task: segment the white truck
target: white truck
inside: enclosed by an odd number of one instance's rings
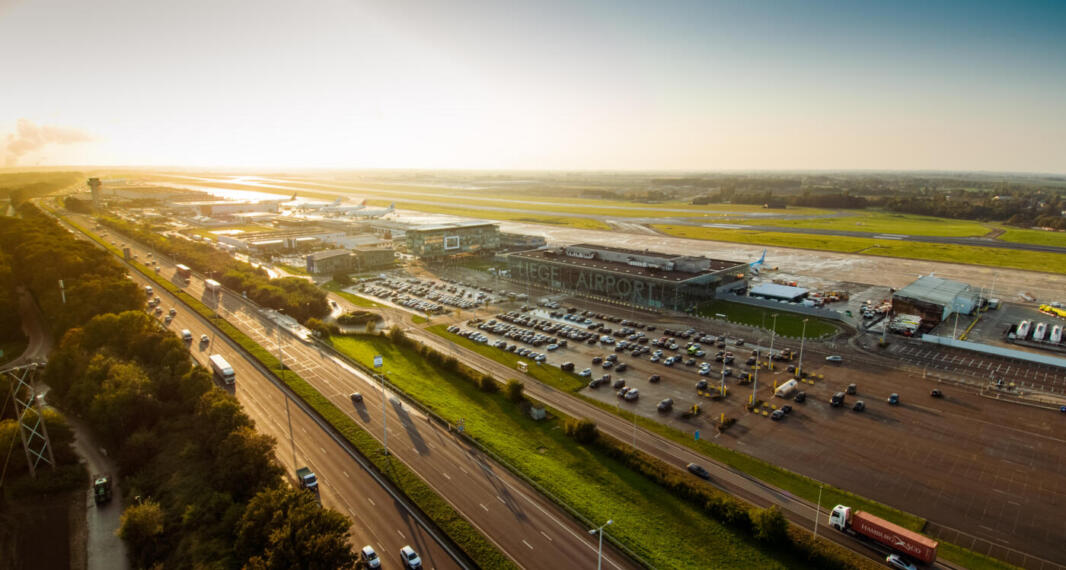
[[[211,279],[206,279],[204,282],[206,289],[211,292],[216,294],[221,290],[221,285],[218,281]]]
[[[220,379],[225,385],[233,385],[235,382],[235,372],[231,365],[219,354],[214,354],[209,357],[210,362],[214,375]]]

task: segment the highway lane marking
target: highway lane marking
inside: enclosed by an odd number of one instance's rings
[[[447,473],[443,472],[441,472],[441,476],[442,474],[446,479],[451,480],[451,478]]]
[[[326,454],[326,450],[324,448],[320,447],[321,452],[324,454]]]
[[[368,497],[367,496],[368,503],[369,501],[371,505],[376,507],[376,503],[374,502],[372,498]]]
[[[479,503],[479,506],[484,510],[487,512],[490,510],[483,504]]]
[[[524,544],[531,550],[535,549],[534,548],[533,546],[528,543],[524,538],[522,541],[523,545]]]
[[[541,535],[545,537],[549,542],[553,542],[552,538],[547,534],[543,531],[539,531]]]
[[[350,476],[347,472],[342,470],[342,474],[347,478],[350,478]]]
[[[402,539],[406,540],[406,536],[399,530],[395,531],[400,535],[401,539]]]

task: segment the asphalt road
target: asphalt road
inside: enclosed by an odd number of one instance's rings
[[[513,559],[526,568],[557,569],[561,561],[584,568],[596,566],[597,543],[585,527],[508,470],[487,457],[387,392],[389,450],[396,459],[404,462]],[[380,440],[382,395],[374,380],[293,337],[237,295],[227,292],[219,305],[219,314],[266,349],[276,352],[279,338],[284,362]],[[225,352],[218,337],[210,342],[237,370],[236,396],[256,421],[259,429],[279,439],[278,458],[291,472],[291,453],[287,452],[283,402],[275,387],[257,376],[251,364],[231,361],[240,357],[233,348]],[[309,464],[319,476],[324,503],[329,504],[329,488],[353,474],[357,467],[339,470],[329,468],[338,451],[324,452],[325,435],[308,425],[295,430],[297,438],[305,428],[306,443],[297,442],[297,455],[307,455],[298,461]],[[184,309],[170,326],[174,330],[189,328],[197,339],[209,326],[208,322]],[[357,522],[356,514],[368,491],[342,490],[337,494],[345,512]],[[637,567],[609,544],[604,545],[604,568],[630,568]],[[184,290],[211,306],[216,304],[199,279],[194,279]],[[364,395],[363,406],[353,406],[348,395],[357,391]],[[174,279],[173,265],[164,258],[162,275]],[[200,361],[206,363],[206,351],[192,350]],[[148,251],[135,246],[135,253],[144,261]],[[161,307],[178,306],[170,298]],[[400,524],[399,532],[404,533],[410,524]],[[428,563],[433,557],[422,555]],[[293,407],[294,423],[298,417]]]
[[[112,479],[112,498],[110,502],[99,505],[95,504],[93,488],[85,490],[84,498],[87,520],[87,570],[121,570],[129,568],[125,544],[115,533],[120,527],[122,511],[125,507],[125,502],[117,475],[119,471],[117,466],[94,441],[91,432],[84,423],[74,418],[66,417],[75,435],[74,447],[79,456],[84,459],[90,476],[95,478],[96,474],[109,474]]]

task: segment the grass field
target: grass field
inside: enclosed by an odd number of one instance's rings
[[[826,236],[696,227],[691,226],[655,225],[655,229],[669,235],[686,238],[839,252],[968,264],[1066,274],[1066,254],[1059,254],[948,244],[938,244],[875,239]]]
[[[298,267],[290,265],[280,263],[276,265],[281,269],[288,273],[295,275],[299,275],[306,276],[310,275],[305,269]]]
[[[771,220],[747,219],[748,223],[759,225],[799,228],[914,235],[956,237],[983,236],[993,229],[979,222],[900,214],[860,211],[847,211],[847,215],[832,217],[792,220]]]
[[[1004,227],[1005,233],[998,237],[999,240],[1009,242],[1051,246],[1066,247],[1066,232],[1057,232],[1040,230],[1009,228]]]
[[[760,327],[767,330],[774,329],[778,335],[800,338],[803,333],[808,338],[818,338],[832,335],[839,331],[838,327],[827,321],[809,316],[804,333],[803,320],[805,316],[795,313],[790,313],[784,310],[776,310],[720,300],[716,300],[701,304],[698,310],[698,315],[712,318],[717,314],[725,314],[728,321]],[[778,314],[775,328],[772,314]]]
[[[344,338],[334,337],[334,345],[356,360],[369,364],[375,354],[383,355],[389,379],[406,392],[417,395],[419,401],[449,421],[465,420],[466,432],[591,520],[613,519],[612,534],[654,566],[661,568],[796,568],[797,561],[776,559],[753,542],[710,519],[691,506],[677,499],[656,484],[596,450],[579,445],[563,433],[556,418],[538,422],[529,418],[500,394],[492,395],[480,391],[471,383],[455,375],[435,370],[411,350],[398,348],[386,339],[379,337]]]

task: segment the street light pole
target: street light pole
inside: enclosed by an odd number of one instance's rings
[[[388,455],[389,453],[387,445],[387,419],[386,396],[384,380],[384,374],[377,374],[381,382],[383,414],[383,433],[384,455]]]
[[[595,529],[590,529],[589,534],[599,534],[599,543],[597,561],[597,570],[601,570],[602,566],[602,549],[604,530],[605,528],[613,523],[613,520],[609,519],[601,526]]]
[[[808,320],[806,317],[803,321],[803,325],[801,335],[801,347],[799,357],[799,366],[797,369],[796,376],[802,378],[803,360],[803,356],[805,341],[805,330]]]
[[[820,502],[824,485],[820,485],[818,501],[816,508],[816,513],[814,523],[814,539],[817,540],[818,528],[818,519],[820,515]]]
[[[773,347],[776,334],[776,320],[779,314],[775,313],[771,315],[773,319],[773,325],[771,337],[770,348],[768,358],[768,369],[772,371],[773,369]]]

